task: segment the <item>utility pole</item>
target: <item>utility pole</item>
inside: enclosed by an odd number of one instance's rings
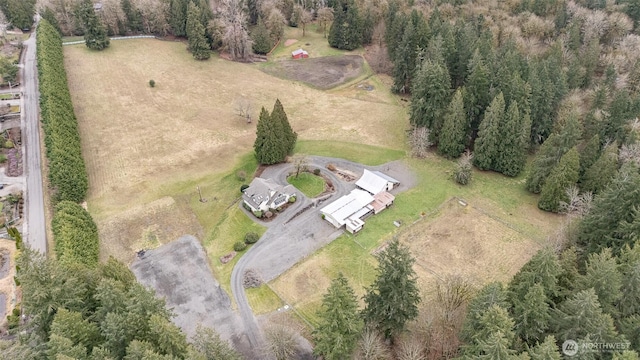
[[[199,201],[203,203],[206,202],[206,199],[203,198],[202,195],[200,186],[198,184],[197,188],[199,195],[199,199],[200,197]]]

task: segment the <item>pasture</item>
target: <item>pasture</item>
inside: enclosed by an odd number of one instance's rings
[[[239,187],[250,180],[257,167],[252,151],[258,114],[262,105],[270,111],[276,98],[280,98],[299,140],[294,152],[343,158],[374,166],[403,157],[418,179],[416,187],[397,196],[395,206],[368,220],[364,231],[356,235],[344,235],[268,284],[248,292],[252,307],[259,313],[267,313],[288,302],[305,319],[314,323],[316,310],[331,279],[343,271],[360,296],[375,277],[373,251],[394,235],[413,247],[422,286],[426,289],[435,274],[461,273],[482,283],[492,279],[507,280],[546,240],[563,218],[537,210],[537,197],[524,191],[524,175],[512,179],[494,173],[474,171],[474,181],[464,188],[451,181],[452,162],[433,155],[425,159],[406,159],[405,132],[408,127],[406,109],[389,91],[384,79],[372,75],[366,61],[355,79],[324,91],[293,80],[296,74],[279,77],[268,75],[265,69],[279,64],[239,64],[215,57],[205,62],[194,61],[183,43],[144,39],[114,42],[105,52],[90,52],[82,45],[64,47],[70,89],[79,123],[90,186],[88,206],[98,225],[101,239],[101,258],[111,255],[130,263],[136,249],[157,247],[183,234],[193,234],[203,241],[213,273],[225,290],[229,293],[229,277],[238,257],[223,265],[219,260],[248,231],[265,232],[238,209]],[[238,115],[235,104],[241,100],[251,103],[252,124]],[[439,206],[454,196],[466,199],[470,205],[466,208]],[[284,59],[289,49],[282,44],[276,50],[276,58]],[[481,257],[468,259],[474,249]],[[404,224],[398,229],[392,224],[396,220]],[[240,172],[250,175],[246,180],[238,176]],[[156,87],[150,88],[148,82],[155,79]],[[320,35],[312,32],[313,42]]]
[[[250,176],[255,169],[255,162],[248,155],[252,150],[258,116],[261,106],[271,109],[277,97],[282,101],[292,126],[299,136],[300,142],[315,140],[361,144],[396,149],[404,148],[404,130],[407,126],[405,109],[398,105],[388,90],[380,86],[369,92],[377,101],[353,100],[359,90],[355,83],[337,92],[315,90],[303,84],[273,77],[261,71],[259,65],[235,63],[215,57],[205,62],[194,62],[184,43],[146,39],[113,42],[104,52],[90,52],[83,44],[64,47],[69,86],[79,124],[90,183],[88,206],[98,225],[102,242],[110,244],[124,241],[128,243],[106,253],[126,261],[131,260],[131,251],[148,238],[163,238],[162,231],[156,228],[153,211],[144,209],[160,198],[171,197],[184,220],[169,220],[171,232],[193,233],[201,230],[203,243],[217,243],[211,236],[226,236],[215,230],[228,218],[227,209],[238,196],[238,188],[244,182],[234,179],[235,167],[245,168]],[[238,113],[235,105],[241,98],[251,102],[252,123],[247,123]],[[126,241],[117,233],[126,222],[132,239]],[[207,202],[200,202],[196,189],[199,185]],[[209,252],[211,259],[224,255],[216,249]],[[202,229],[195,228],[187,219],[196,218]],[[147,84],[152,78],[157,85],[152,88]],[[128,210],[126,220],[120,214]]]
[[[524,174],[513,179],[490,172],[475,171],[472,183],[465,187],[457,185],[451,178],[453,162],[432,155],[425,159],[410,159],[406,160],[419,179],[417,185],[408,191],[397,195],[395,204],[386,211],[367,219],[364,229],[355,235],[345,234],[309,258],[295,266],[270,283],[273,290],[285,302],[291,305],[304,318],[312,323],[317,321],[316,312],[319,308],[322,297],[330,282],[340,271],[346,276],[358,296],[362,296],[367,286],[374,280],[376,261],[373,255],[387,241],[395,237],[409,246],[416,260],[415,266],[423,296],[428,297],[435,279],[457,274],[472,280],[478,287],[492,280],[506,281],[539,249],[547,243],[547,237],[555,232],[562,220],[561,216],[543,212],[536,208],[537,197],[523,190]],[[461,206],[455,197],[465,198],[468,206]],[[393,225],[394,220],[402,224],[399,228]],[[326,156],[336,156],[327,149]]]

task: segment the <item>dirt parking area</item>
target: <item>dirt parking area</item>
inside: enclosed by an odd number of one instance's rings
[[[242,325],[237,316],[232,309],[230,298],[212,275],[204,249],[196,238],[186,234],[178,239],[153,250],[146,251],[144,255],[133,262],[131,269],[140,283],[155,290],[158,297],[162,297],[166,299],[167,308],[172,308],[175,315],[173,322],[178,326],[190,337],[194,334],[198,324],[215,329],[220,334],[221,338],[230,342],[238,350],[244,353],[250,353],[246,340],[233,335],[242,333]]]
[[[333,56],[292,60],[279,61],[273,65],[264,67],[263,71],[271,75],[290,80],[299,81],[307,84],[319,89],[326,90],[337,86],[357,77],[361,74],[364,60],[361,56],[355,55],[345,55],[343,56]]]
[[[436,213],[415,224],[399,236],[400,240],[408,245],[416,259],[415,269],[423,289],[429,289],[437,277],[443,278],[449,275],[460,275],[481,286],[490,281],[508,281],[540,248],[540,244],[512,228],[506,223],[486,213],[470,204],[462,203],[455,197],[442,204]]]

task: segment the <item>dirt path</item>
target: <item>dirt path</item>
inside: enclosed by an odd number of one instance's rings
[[[395,193],[403,191],[415,185],[415,177],[402,162],[397,161],[374,167],[368,166],[340,159],[314,156],[309,156],[309,168],[319,168],[323,174],[332,181],[336,191],[329,199],[317,206],[313,206],[303,213],[290,220],[298,211],[316,202],[300,194],[295,206],[289,208],[281,215],[266,225],[268,229],[259,241],[246,252],[234,267],[231,279],[232,292],[238,306],[248,340],[253,349],[261,349],[264,345],[262,334],[247,299],[243,286],[243,274],[250,269],[256,270],[264,282],[269,282],[293,266],[329,243],[342,234],[343,230],[338,230],[320,217],[320,208],[334,200],[348,193],[355,188],[355,182],[347,182],[342,180],[332,172],[326,169],[326,164],[332,164],[340,169],[351,171],[359,178],[364,168],[382,171],[400,181],[402,185],[393,191]],[[260,177],[274,179],[277,183],[286,184],[287,175],[293,170],[293,164],[279,164],[266,169]],[[310,357],[311,347],[308,343],[302,346],[307,349]],[[258,360],[261,354],[256,354]]]

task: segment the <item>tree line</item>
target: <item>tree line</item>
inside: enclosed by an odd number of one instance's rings
[[[0,10],[5,16],[9,24],[19,29],[30,29],[34,21],[33,18],[35,14],[35,10],[36,0],[0,0]]]
[[[633,21],[621,12],[604,13],[592,10],[589,4],[568,4],[560,2],[523,2],[521,6],[553,20],[553,26],[540,33],[522,25],[522,29],[530,32],[529,37],[547,44],[540,50],[531,54],[519,44],[520,38],[498,34],[483,15],[471,13],[463,17],[450,14],[445,18],[436,6],[428,16],[399,2],[391,2],[384,18],[386,51],[392,64],[393,91],[410,97],[410,122],[413,127],[412,144],[415,153],[425,153],[415,150],[433,145],[444,157],[457,158],[467,151],[473,151],[472,163],[480,170],[492,170],[511,177],[521,175],[527,167],[527,155],[537,153],[526,176],[526,190],[541,194],[538,206],[545,211],[561,212],[570,200],[565,191],[574,186],[582,193],[596,194],[604,189],[623,164],[638,157],[637,115],[640,111],[640,59],[631,52]],[[625,58],[612,61],[611,55],[617,52],[625,52]],[[512,9],[514,16],[521,16],[524,11],[520,7]],[[630,1],[621,9],[627,11],[634,6]],[[537,19],[537,15],[528,13],[524,18]],[[427,130],[428,138],[420,137]]]
[[[55,203],[62,201],[82,202],[86,197],[88,186],[87,172],[82,154],[77,122],[68,88],[63,59],[62,44],[59,33],[45,20],[39,23],[37,39],[37,57],[40,93],[40,104],[47,158],[49,162],[49,181],[52,192],[52,197]]]
[[[27,248],[22,251],[17,260],[17,279],[22,289],[22,301],[19,305],[26,316],[25,322],[15,330],[17,335],[14,340],[0,341],[0,349],[4,357],[14,359],[63,359],[96,360],[124,359],[131,360],[155,359],[240,360],[240,356],[211,329],[199,327],[190,344],[178,327],[171,322],[172,312],[166,308],[164,299],[157,298],[154,293],[137,282],[134,276],[125,265],[112,258],[104,263],[88,266],[81,261],[47,259],[42,255]]]

